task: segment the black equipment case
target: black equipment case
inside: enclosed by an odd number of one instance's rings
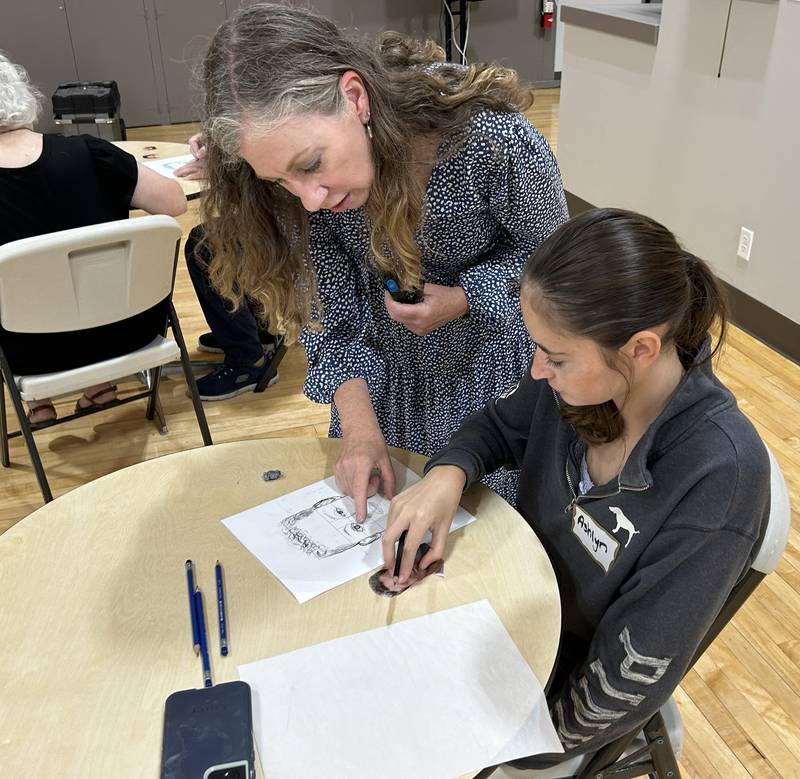
[[[82,81],[61,83],[52,97],[52,103],[55,123],[61,127],[63,135],[92,134],[110,141],[126,139],[124,122],[119,115],[120,105],[120,95],[116,81]]]

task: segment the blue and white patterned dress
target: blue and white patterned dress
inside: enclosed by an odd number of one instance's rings
[[[313,402],[332,403],[335,390],[349,378],[364,378],[387,444],[430,455],[443,446],[465,417],[515,384],[528,367],[533,350],[521,318],[517,281],[528,255],[568,216],[559,169],[546,140],[523,115],[484,112],[473,115],[466,140],[459,150],[435,164],[427,188],[420,241],[425,282],[463,287],[471,310],[465,315],[420,338],[387,316],[381,279],[369,262],[369,238],[363,210],[311,213],[310,249],[317,273],[320,298],[325,308],[323,330],[304,332],[300,339],[306,349],[309,367],[304,392]],[[513,504],[516,495],[517,473],[500,472],[488,477],[485,482]],[[337,411],[333,405],[329,435],[342,436]]]

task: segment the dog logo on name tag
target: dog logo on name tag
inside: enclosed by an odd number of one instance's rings
[[[594,560],[607,572],[616,558],[620,543],[601,526],[597,522],[592,516],[579,506],[574,505],[572,512],[572,531]]]

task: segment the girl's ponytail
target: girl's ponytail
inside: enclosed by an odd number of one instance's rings
[[[727,328],[728,308],[727,297],[719,280],[705,261],[691,254],[686,254],[686,266],[689,289],[689,300],[687,309],[682,319],[675,324],[672,336],[679,356],[684,366],[688,367],[699,350],[706,336],[716,322],[719,330],[718,338],[714,347],[705,359],[710,359],[716,354],[723,342]]]

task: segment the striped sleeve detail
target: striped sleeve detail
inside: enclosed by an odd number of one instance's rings
[[[624,724],[625,715],[633,715],[638,722],[644,715],[638,711],[649,696],[645,693],[663,677],[672,662],[672,658],[645,655],[634,648],[629,629],[626,625],[618,635],[617,658],[597,657],[590,663],[586,672],[573,677],[553,706],[552,713],[559,737],[567,750],[587,747],[588,742],[602,736],[605,741],[614,737],[613,732],[633,726]]]
[[[631,642],[629,630],[626,625],[620,634],[619,639],[625,651],[626,655],[620,666],[620,673],[623,678],[631,681],[649,685],[658,682],[667,670],[671,662],[671,658],[663,658],[653,657],[641,654],[634,649]],[[637,673],[631,669],[634,664],[652,669],[652,673],[648,674],[643,672]]]

